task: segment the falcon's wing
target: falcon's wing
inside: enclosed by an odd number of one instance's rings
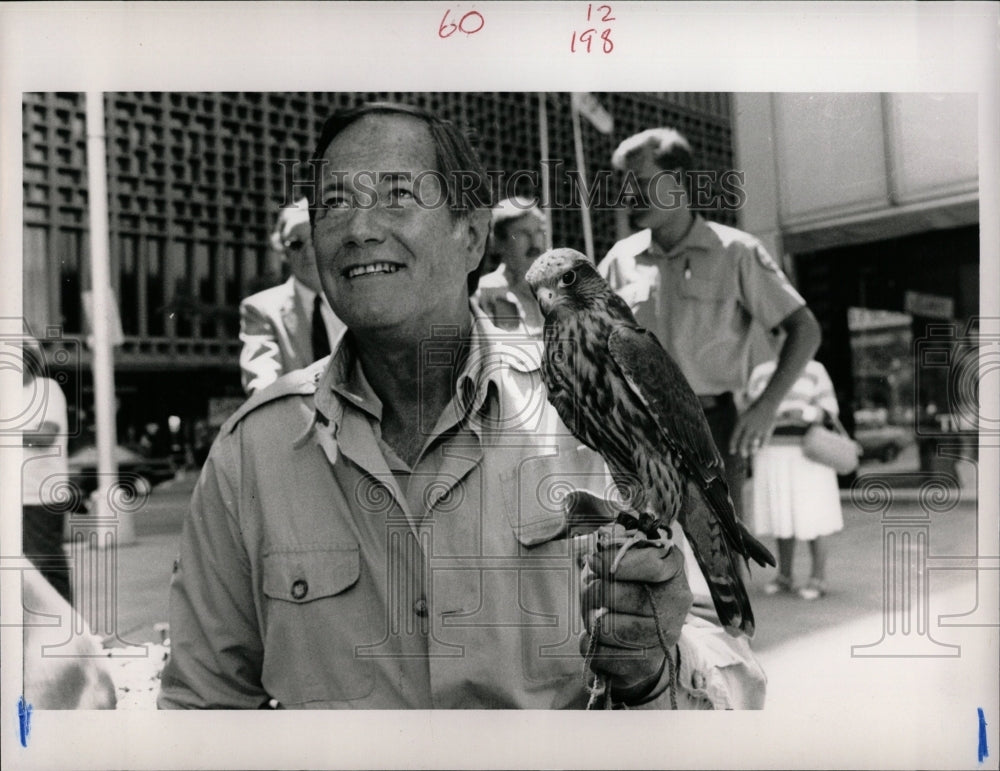
[[[714,443],[708,424],[698,400],[680,369],[652,333],[642,329],[622,325],[616,327],[609,336],[608,346],[610,353],[632,390],[647,408],[664,437],[680,455],[683,461],[705,487],[717,479],[724,480],[724,462]]]

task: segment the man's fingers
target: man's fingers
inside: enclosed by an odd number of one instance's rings
[[[679,551],[671,546],[660,547],[640,544],[628,549],[615,566],[615,562],[619,555],[619,548],[599,549],[588,558],[588,565],[595,574],[605,578],[612,578],[617,581],[633,581],[651,583],[658,583],[672,579],[678,572],[683,570],[683,560]],[[614,565],[615,571],[613,577],[610,572]]]
[[[635,649],[647,647],[660,647],[660,641],[655,618],[616,612],[610,612],[602,608],[588,610],[586,616],[588,633],[597,638],[599,644],[624,649]]]
[[[625,648],[605,645],[598,643],[592,653],[590,661],[590,669],[611,678],[611,687],[624,688],[646,680],[660,670],[665,653],[657,647],[650,647],[645,649]],[[590,647],[590,636],[582,635],[580,647],[582,655],[586,656]]]
[[[596,581],[587,585],[584,589],[582,597],[584,611],[605,607],[617,613],[623,613],[640,616],[651,617],[654,613],[648,597],[647,584],[638,582],[629,582],[617,581]]]

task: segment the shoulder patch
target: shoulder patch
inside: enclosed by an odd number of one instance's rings
[[[238,410],[225,421],[219,432],[224,435],[231,433],[247,415],[264,405],[289,396],[302,396],[316,393],[319,380],[325,369],[328,359],[324,358],[305,368],[288,373],[267,387],[255,393],[242,404]]]
[[[782,273],[782,270],[776,262],[764,248],[755,248],[754,251],[755,257],[757,261],[764,269],[774,273]]]

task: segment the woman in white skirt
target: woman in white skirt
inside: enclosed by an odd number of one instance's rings
[[[793,579],[793,563],[796,539],[808,542],[812,561],[810,579],[797,590],[799,596],[807,600],[817,600],[826,593],[827,536],[844,528],[836,471],[813,461],[803,455],[803,437],[810,426],[837,416],[839,411],[832,383],[825,369],[819,362],[811,360],[780,406],[776,418],[775,429],[769,441],[754,454],[752,461],[752,529],[758,537],[776,537],[778,549],[778,576],[763,588],[766,594],[796,591]],[[746,395],[751,402],[762,393],[774,371],[776,362],[770,361],[756,367],[751,374]]]

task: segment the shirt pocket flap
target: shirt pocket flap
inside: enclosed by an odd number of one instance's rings
[[[722,281],[716,281],[699,278],[693,276],[680,281],[680,291],[683,296],[706,301],[718,302],[726,299],[726,288]]]
[[[296,603],[304,603],[338,594],[357,583],[360,573],[360,554],[358,545],[345,545],[334,547],[276,551],[265,555],[263,562],[263,591],[268,597]]]

